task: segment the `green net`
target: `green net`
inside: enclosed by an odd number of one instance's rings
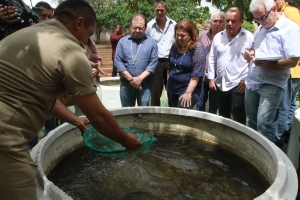
[[[130,155],[134,155],[143,151],[148,150],[151,146],[157,139],[151,135],[145,132],[139,130],[128,128],[122,128],[124,132],[130,133],[135,135],[138,140],[142,143],[142,147],[141,147],[136,151],[131,154],[128,153],[125,147],[124,147],[120,144],[102,135],[98,132],[92,127],[93,128],[90,128],[83,134],[84,142],[88,149],[89,149],[96,152],[100,155],[107,156],[117,157],[121,158],[125,158]]]

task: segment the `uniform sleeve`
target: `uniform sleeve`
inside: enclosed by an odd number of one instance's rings
[[[92,73],[92,69],[89,61],[85,53],[84,49],[80,49],[76,48],[77,49],[70,50],[66,52],[60,57],[58,61],[56,70],[60,73],[62,77],[63,83],[67,91],[67,94],[71,96],[71,97],[87,95],[93,93],[97,90],[93,83]]]
[[[116,51],[114,59],[114,64],[117,69],[117,72],[127,71],[127,70],[123,62],[122,58],[124,58],[123,51],[123,44],[122,40],[120,40],[117,45]]]
[[[149,64],[146,68],[145,71],[150,71],[148,72],[154,73],[155,70],[157,66],[158,60],[158,49],[156,41],[153,40],[152,50],[151,52],[151,56],[149,60]]]

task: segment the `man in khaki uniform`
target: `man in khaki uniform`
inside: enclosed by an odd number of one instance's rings
[[[105,109],[96,94],[96,88],[93,84],[91,66],[86,56],[84,47],[89,37],[94,32],[96,17],[95,13],[91,6],[85,0],[68,0],[63,2],[57,7],[53,19],[45,21],[29,28],[25,28],[8,36],[0,42],[0,160],[1,164],[0,171],[0,199],[37,199],[35,179],[36,167],[31,158],[28,149],[27,141],[34,137],[42,127],[45,120],[49,119],[52,115],[76,126],[83,132],[87,129],[84,124],[85,119],[77,117],[58,101],[57,97],[65,93],[74,98],[74,101],[87,117],[91,123],[99,132],[126,147],[129,152],[137,150],[141,145],[134,135],[123,132],[109,111]]]

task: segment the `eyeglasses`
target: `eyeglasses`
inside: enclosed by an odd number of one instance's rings
[[[139,27],[131,26],[132,29],[136,31],[137,30],[143,31],[145,27]]]
[[[258,18],[254,18],[252,19],[256,22],[259,22],[261,19],[261,21],[265,21],[268,17],[270,13],[272,10],[272,8],[271,8],[267,15],[264,15]]]

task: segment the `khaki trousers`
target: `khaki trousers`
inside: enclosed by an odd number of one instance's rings
[[[36,182],[35,182],[37,170],[35,165],[26,163],[19,161],[0,153],[0,200],[37,200]]]

